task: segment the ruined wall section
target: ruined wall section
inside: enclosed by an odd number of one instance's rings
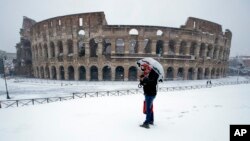
[[[30,33],[31,27],[37,22],[34,20],[24,16],[23,18],[23,22],[22,27],[20,30],[20,42],[16,44],[17,57],[15,65],[15,72],[17,75],[32,76],[33,76],[32,65],[32,61],[31,44],[31,35]]]

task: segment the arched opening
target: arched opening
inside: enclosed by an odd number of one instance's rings
[[[211,78],[215,78],[215,68],[213,68],[211,72]]]
[[[110,55],[111,53],[111,43],[109,39],[104,39],[103,42],[103,53],[101,54],[106,55]]]
[[[124,81],[124,68],[122,66],[118,66],[117,68],[116,66],[115,75],[115,80],[118,81]]]
[[[80,57],[85,56],[85,45],[83,41],[84,40],[80,40],[78,43],[78,56]]]
[[[129,53],[132,54],[138,53],[138,45],[136,40],[135,39],[131,39],[130,42],[130,46]]]
[[[184,80],[184,69],[183,68],[179,68],[177,74],[177,80]]]
[[[215,46],[213,54],[213,59],[217,59],[218,46]]]
[[[50,74],[48,66],[46,66],[45,69],[45,78],[49,79],[50,78]]]
[[[213,47],[214,46],[210,45],[208,47],[207,53],[207,57],[209,57],[209,59],[213,58],[213,54],[212,49],[213,51]]]
[[[37,78],[40,78],[40,74],[39,71],[40,73],[38,66],[36,69],[37,74]]]
[[[166,74],[167,78],[166,76],[167,80],[173,80],[174,76],[174,69],[171,67],[170,66],[167,70],[167,76]]]
[[[202,70],[202,68],[198,68],[197,79],[200,80],[201,80],[203,75]]]
[[[92,66],[90,69],[90,80],[93,81],[98,81],[98,68],[96,66]]]
[[[189,68],[188,71],[188,78],[186,79],[190,80],[193,80],[193,76],[194,70],[193,68]]]
[[[206,68],[205,71],[205,77],[204,75],[205,79],[209,79],[209,68]]]
[[[94,41],[96,40],[92,38],[89,43],[90,47],[90,57],[97,57],[97,52],[98,44]]]
[[[195,49],[197,45],[197,43],[193,42],[191,44],[190,51],[190,55],[193,55],[194,57],[195,53]]]
[[[203,42],[200,47],[199,56],[201,58],[205,57],[205,52],[206,46]]]
[[[81,38],[85,36],[85,31],[81,29],[81,30],[78,31],[78,36],[81,37]]]
[[[156,54],[161,55],[163,55],[163,46],[164,42],[162,40],[158,40],[156,44]]]
[[[139,34],[137,29],[132,29],[129,31],[129,35],[138,35]]]
[[[137,79],[137,68],[133,66],[129,68],[128,79],[130,81],[136,81]]]
[[[147,53],[151,53],[151,40],[149,39],[144,39],[144,52]]]
[[[68,68],[68,72],[69,80],[75,80],[74,75],[74,70],[73,66],[69,66]]]
[[[56,79],[57,75],[57,74],[55,66],[52,66],[51,70],[52,72],[52,79],[56,80],[57,78]]]
[[[62,41],[58,41],[57,45],[58,43],[58,54],[59,52],[58,56],[63,56],[63,45]]]
[[[163,34],[162,30],[157,30],[157,31],[156,35],[159,36],[163,36]]]
[[[54,42],[50,42],[51,56],[51,57],[55,57],[55,47]]]
[[[182,41],[180,45],[179,55],[184,55],[185,53],[185,51],[187,43],[184,41]]]
[[[40,69],[41,74],[41,78],[44,78],[44,68],[42,66]]]
[[[175,55],[175,44],[176,44],[174,40],[170,40],[169,43],[169,49],[168,54],[171,55]]]
[[[217,68],[216,73],[216,78],[219,78],[220,74],[220,70],[221,69]]]
[[[105,66],[102,71],[103,71],[103,80],[106,81],[110,81],[111,79],[111,67],[107,66]]]
[[[63,66],[60,66],[59,69],[60,80],[65,80],[65,76],[64,73],[65,75],[64,68]]]
[[[86,80],[86,71],[84,66],[80,66],[82,67],[79,67],[79,80]]]
[[[73,41],[70,39],[67,40],[68,52],[68,56],[73,56]]]
[[[123,55],[125,50],[125,46],[124,48],[125,43],[124,43],[123,39],[117,39],[116,42],[116,54],[119,55]]]
[[[44,45],[44,58],[47,59],[48,57],[48,48],[46,42]]]

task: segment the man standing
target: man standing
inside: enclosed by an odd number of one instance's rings
[[[146,118],[142,125],[139,126],[146,128],[149,128],[149,124],[153,125],[154,123],[154,114],[152,108],[153,104],[153,100],[155,99],[157,92],[157,85],[159,74],[154,71],[155,70],[151,68],[149,64],[145,63],[141,65],[140,66],[140,67],[143,72],[143,73],[140,77],[140,85],[143,86],[144,94],[145,96]]]

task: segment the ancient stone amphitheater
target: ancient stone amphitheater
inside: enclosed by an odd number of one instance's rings
[[[224,77],[227,71],[232,35],[231,31],[227,29],[223,33],[221,25],[208,21],[191,17],[187,19],[186,23],[178,28],[159,26],[129,25],[109,25],[106,20],[104,12],[93,12],[54,17],[43,21],[38,22],[32,26],[30,31],[31,37],[31,45],[34,76],[38,78],[45,78],[61,80],[93,80],[106,81],[110,80],[127,81],[137,80],[137,76],[140,72],[135,63],[138,59],[146,57],[151,57],[156,59],[163,65],[165,73],[165,80],[185,80],[210,79]]]

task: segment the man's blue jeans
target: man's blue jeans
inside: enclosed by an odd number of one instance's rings
[[[154,121],[154,114],[151,109],[152,105],[153,105],[153,101],[155,97],[156,96],[146,96],[145,94],[146,108],[146,119],[144,123],[145,124],[153,123]]]

